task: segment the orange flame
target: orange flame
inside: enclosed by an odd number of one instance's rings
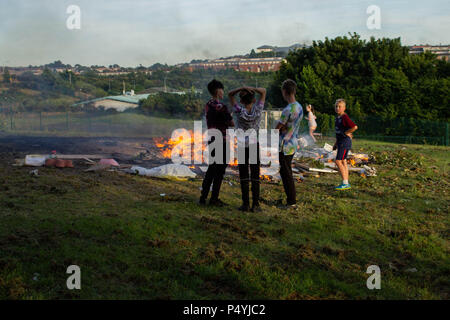
[[[172,139],[165,140],[164,138],[154,138],[155,146],[160,150],[162,158],[171,159],[172,155],[172,152],[175,147],[180,146],[180,151],[181,151],[187,148],[191,148],[191,159],[196,162],[204,161],[203,154],[207,147],[205,143],[198,144],[194,144],[194,141],[203,141],[203,137],[202,134],[196,136],[192,130],[189,130],[190,138],[185,140],[180,136],[177,141]],[[228,164],[231,166],[237,166],[238,164],[237,158],[233,158],[235,159]]]

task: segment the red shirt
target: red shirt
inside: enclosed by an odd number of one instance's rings
[[[346,139],[351,139],[344,133],[348,130],[356,126],[356,124],[350,119],[348,115],[344,113],[342,116],[337,116],[335,121],[336,139],[339,141]]]

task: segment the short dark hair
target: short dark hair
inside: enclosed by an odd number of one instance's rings
[[[208,85],[208,90],[211,95],[215,95],[217,90],[220,89],[224,89],[224,88],[223,84],[219,81],[215,79],[213,79]]]
[[[255,97],[255,93],[253,91],[243,90],[239,92],[239,94],[241,101],[243,104],[248,105],[252,103]]]
[[[282,89],[286,91],[287,94],[291,95],[296,93],[296,89],[297,85],[296,82],[290,79],[286,79],[282,84]]]

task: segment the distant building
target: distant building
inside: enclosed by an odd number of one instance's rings
[[[256,53],[270,52],[274,52],[274,48],[276,47],[266,45],[262,45],[264,46],[261,46],[256,49]]]
[[[442,60],[449,61],[450,49],[450,45],[441,45],[437,46],[427,45],[416,45],[414,46],[410,46],[409,49],[409,53],[412,54],[420,54],[426,52],[430,52],[437,55],[437,58]]]
[[[143,99],[147,99],[150,94],[137,94],[139,95],[134,94],[134,91],[132,91],[124,94],[125,95],[114,96],[110,96],[89,100],[74,104],[73,106],[85,106],[89,104],[96,108],[100,108],[102,107],[106,110],[110,109],[114,109],[118,111],[118,112],[122,112],[128,109],[137,108],[139,105],[139,101]]]
[[[269,58],[235,58],[221,59],[209,60],[205,62],[193,63],[188,64],[187,68],[191,71],[198,69],[212,69],[217,70],[230,69],[234,69],[235,71],[256,72],[261,72],[276,71],[280,69],[281,63],[284,59],[280,57],[273,57]]]
[[[287,55],[290,51],[298,49],[302,49],[310,47],[305,44],[296,44],[286,47],[281,47],[264,45],[259,47],[256,49],[256,53],[271,52],[275,53],[276,54],[280,54]]]
[[[186,93],[183,91],[178,91],[173,89],[167,88],[150,88],[147,93],[137,94],[134,93],[134,90],[129,91],[117,96],[108,96],[100,98],[85,101],[74,104],[73,106],[85,106],[91,104],[95,108],[102,108],[102,107],[106,110],[110,109],[114,109],[119,112],[122,112],[128,109],[133,109],[139,107],[139,100],[147,99],[150,95],[154,95],[162,92],[181,95]]]

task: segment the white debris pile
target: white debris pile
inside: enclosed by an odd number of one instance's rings
[[[137,166],[133,166],[129,169],[124,170],[129,173],[142,175],[145,176],[166,178],[170,177],[183,178],[192,178],[196,177],[196,174],[190,170],[187,166],[184,165],[172,164],[165,165],[149,169]]]
[[[329,160],[334,160],[336,156],[336,150],[333,151],[333,147],[325,142],[325,144],[323,148],[319,147],[305,147],[296,152],[293,159],[308,158],[318,160],[323,161],[321,162],[326,162]]]

